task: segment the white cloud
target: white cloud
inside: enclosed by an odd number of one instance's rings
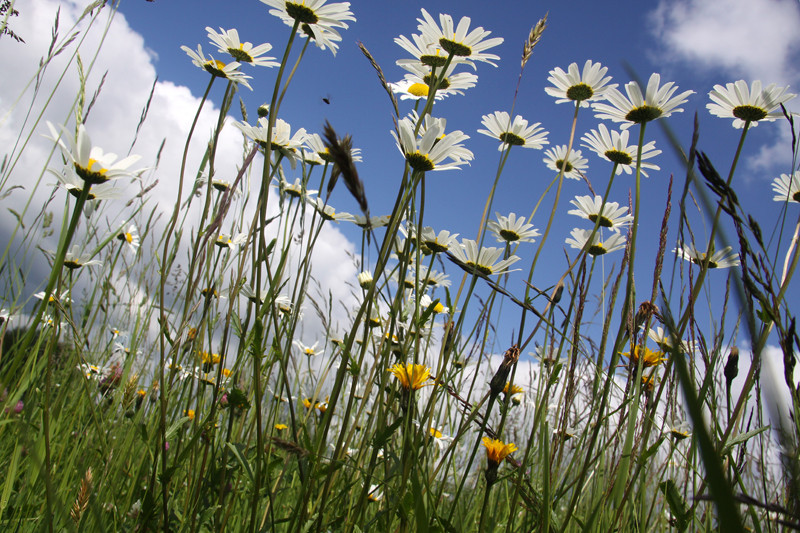
[[[654,32],[666,48],[668,60],[681,60],[702,68],[716,69],[729,75],[783,84],[796,83],[800,78],[797,61],[797,53],[800,46],[800,34],[796,31],[800,24],[800,7],[795,0],[720,0],[711,2],[703,0],[687,0],[671,1],[661,0],[651,16]]]
[[[740,79],[748,81],[761,80],[765,86],[771,83],[795,86],[794,93],[800,81],[800,34],[797,30],[800,25],[800,4],[795,0],[720,0],[716,1],[696,0],[661,0],[649,16],[653,32],[660,44],[650,57],[656,63],[675,63],[689,66],[697,71],[704,71],[713,76],[724,76],[713,82],[723,84]],[[757,154],[747,160],[747,168],[754,173],[783,171],[781,165],[791,164],[791,133],[783,121],[779,128],[768,126],[772,137],[761,146]],[[799,103],[797,98],[787,104],[789,110],[797,112]],[[764,181],[770,181],[774,176],[766,175]]]
[[[28,82],[34,78],[41,58],[47,56],[53,22],[59,9],[59,35],[62,40],[76,30],[71,29],[84,11],[84,2],[43,0],[25,6],[13,21],[13,30],[27,40],[25,44],[3,40],[4,51],[0,56],[0,71],[8,74],[0,76],[0,145],[9,150],[30,135],[28,144],[15,149],[10,158],[15,165],[0,193],[14,185],[25,185],[25,190],[15,190],[0,203],[0,240],[8,242],[16,221],[6,208],[11,207],[21,213],[31,195],[30,208],[22,215],[28,230],[52,192],[53,176],[46,175],[34,186],[54,145],[41,135],[48,133],[44,121],[74,125],[73,105],[80,86],[74,51],[79,50],[85,71],[93,64],[86,86],[87,102],[98,87],[103,74],[108,72],[101,92],[85,124],[93,142],[107,151],[125,154],[129,151],[142,112],[157,74],[154,53],[146,47],[143,37],[131,29],[122,14],[115,14],[104,42],[100,45],[110,7],[104,8],[93,27],[86,32],[88,19],[79,22],[77,38],[47,65],[36,98]],[[140,224],[147,219],[149,210],[155,210],[156,224],[150,235],[160,238],[177,199],[181,159],[185,140],[200,102],[197,92],[204,90],[208,75],[198,68],[194,90],[165,79],[169,73],[159,73],[148,115],[131,152],[143,156],[137,166],[153,166],[161,144],[166,141],[158,168],[144,176],[144,183],[118,183],[123,199],[108,201],[99,215],[108,219],[97,222],[99,228],[115,228],[134,213],[135,206],[125,207],[126,200],[140,192],[141,187],[157,182],[143,211],[135,216]],[[355,278],[357,271],[351,259],[354,247],[333,224],[325,224],[315,252],[312,273],[326,295],[331,290],[334,301],[351,297],[344,281]],[[186,201],[220,110],[209,101],[200,115],[188,156],[182,201]],[[220,137],[216,169],[218,177],[232,181],[242,160],[242,137],[237,129],[228,124]],[[50,273],[37,250],[32,249],[25,260],[18,258],[29,272],[27,295]],[[64,206],[64,192],[58,191],[48,209],[54,212],[57,232],[42,247],[55,249]],[[161,252],[150,239],[142,243],[140,254],[147,254],[145,262],[154,270],[157,263],[151,259]],[[197,230],[199,201],[194,201],[182,240],[188,241],[190,232]],[[141,288],[129,291],[139,299],[153,297],[152,289]],[[218,82],[210,98],[220,99],[224,85]],[[277,211],[277,200],[272,191],[269,203],[274,215]],[[56,167],[61,165],[57,151],[47,166]],[[251,202],[242,218],[249,220],[255,206]],[[27,238],[35,245],[41,242],[41,236],[34,233]],[[230,232],[227,220],[222,227],[222,232]],[[178,252],[179,261],[185,261],[186,253]],[[253,168],[261,168],[257,157]],[[143,283],[138,277],[130,283]]]

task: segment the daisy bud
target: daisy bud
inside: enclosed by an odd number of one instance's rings
[[[367,290],[372,286],[373,280],[371,273],[367,271],[362,271],[364,272],[359,273],[357,277],[358,278],[358,282],[362,289]]]
[[[518,345],[514,345],[505,352],[503,361],[490,382],[490,390],[492,397],[495,397],[503,391],[506,386],[508,376],[513,365],[514,365],[518,362],[520,351]]]

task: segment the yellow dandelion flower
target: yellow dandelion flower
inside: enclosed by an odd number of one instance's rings
[[[215,365],[219,363],[221,358],[219,354],[206,352],[207,351],[198,351],[201,360],[204,364]]]
[[[643,362],[644,368],[656,366],[665,361],[666,359],[663,352],[650,350],[650,349],[644,346]],[[632,358],[630,352],[626,352],[622,354],[633,362],[633,364],[638,365],[639,358],[641,353],[641,347],[636,345],[633,356]]]
[[[516,444],[512,443],[507,444],[498,439],[491,439],[488,437],[484,437],[482,441],[483,445],[486,447],[487,457],[488,461],[494,465],[498,465],[510,454],[517,450]]]
[[[513,385],[509,382],[507,382],[502,392],[506,395],[510,393],[510,394],[514,395],[525,392],[523,388],[517,385]]]
[[[430,368],[421,364],[411,364],[411,363],[404,365],[399,363],[392,366],[389,370],[400,382],[403,388],[417,390],[423,387],[430,378]]]
[[[279,424],[275,424],[274,427],[277,431],[282,431],[288,428],[289,427],[285,424],[277,423]]]

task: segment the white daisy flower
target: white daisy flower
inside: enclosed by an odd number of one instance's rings
[[[470,137],[458,130],[445,134],[446,120],[426,116],[426,127],[424,133],[420,127],[420,138],[414,134],[415,124],[412,119],[407,117],[398,121],[398,132],[391,132],[401,152],[411,167],[417,171],[426,171],[452,169],[468,163],[473,158],[473,154],[460,143]],[[448,158],[450,162],[443,162]]]
[[[586,250],[588,254],[595,256],[602,255],[624,248],[626,244],[626,237],[618,233],[612,231],[607,239],[603,239],[601,232],[597,230],[594,235]],[[567,238],[565,242],[575,249],[582,250],[587,244],[592,233],[592,230],[588,230],[576,228],[571,231],[572,238]]]
[[[606,102],[594,102],[592,106],[598,119],[609,119],[615,122],[623,123],[621,128],[625,129],[636,123],[644,123],[679,112],[684,111],[679,106],[686,102],[688,96],[694,93],[694,91],[685,91],[676,95],[677,88],[672,81],[660,86],[660,74],[654,72],[650,77],[644,95],[637,82],[631,81],[625,85],[627,97],[615,88],[606,92]]]
[[[491,32],[483,30],[482,26],[469,31],[470,17],[462,17],[457,26],[454,26],[452,16],[445,14],[439,14],[440,28],[434,19],[426,10],[422,8],[423,19],[417,19],[420,24],[418,28],[424,38],[433,42],[437,42],[444,51],[455,56],[466,58],[472,61],[480,61],[496,66],[492,61],[501,59],[497,55],[486,53],[485,51],[503,43],[503,38],[488,38]]]
[[[56,176],[58,180],[57,186],[63,188],[71,195],[77,198],[81,195],[86,184],[75,172],[73,167],[67,167],[63,173],[57,173],[51,169],[47,170]],[[118,199],[124,196],[123,190],[116,188],[110,183],[104,183],[102,184],[90,186],[90,190],[87,199],[89,201],[97,200]]]
[[[195,51],[186,46],[181,46],[182,50],[187,53],[192,60],[193,64],[211,74],[212,76],[224,78],[236,84],[241,84],[252,90],[247,80],[253,78],[238,70],[240,63],[235,61],[227,64],[221,61],[214,59],[212,55],[206,58],[202,51],[201,45],[198,44],[197,51]]]
[[[598,130],[592,130],[580,139],[584,142],[582,146],[589,148],[601,157],[617,165],[616,174],[618,175],[624,172],[631,175],[635,168],[638,148],[638,144],[628,145],[630,131],[625,129],[620,132],[616,131],[609,131],[604,124],[599,124]],[[648,177],[646,169],[660,170],[660,166],[644,161],[661,154],[661,150],[655,150],[655,141],[651,141],[643,145],[641,159],[641,174]]]
[[[548,132],[537,123],[529,126],[528,121],[518,115],[514,117],[512,122],[508,113],[504,111],[498,111],[492,114],[482,116],[482,124],[486,129],[479,129],[478,132],[493,138],[498,139],[501,143],[498,148],[499,151],[507,149],[507,145],[536,149],[541,149],[546,144],[550,144],[547,140]]]
[[[760,80],[753,81],[750,88],[744,80],[740,80],[734,83],[729,83],[724,86],[720,85],[715,85],[713,90],[708,93],[712,102],[705,105],[711,114],[723,118],[732,118],[734,128],[743,128],[746,122],[749,122],[751,127],[756,127],[759,121],[771,122],[783,117],[780,106],[797,96],[787,92],[789,87],[778,87],[774,83],[763,89]]]
[[[117,234],[116,238],[126,244],[129,250],[135,255],[140,245],[140,239],[137,227],[134,223],[130,223],[127,229],[125,229],[118,234]]]
[[[497,221],[489,221],[487,225],[488,229],[495,234],[497,242],[502,243],[527,242],[535,242],[535,237],[540,236],[540,232],[534,228],[533,224],[526,223],[526,217],[517,217],[516,213],[511,213],[507,216],[503,216],[496,212]]]
[[[583,158],[580,150],[572,150],[567,158],[567,145],[559,145],[545,151],[545,157],[543,160],[548,168],[557,172],[563,171],[565,178],[580,180],[582,176],[583,171],[588,168],[588,160]]]
[[[301,23],[298,30],[301,34],[312,38],[320,49],[330,48],[334,56],[339,46],[332,41],[341,41],[341,37],[335,28],[348,29],[348,24],[344,21],[356,21],[353,13],[349,11],[350,3],[345,2],[326,4],[326,0],[300,0],[293,2],[286,0],[261,0],[261,2],[273,8],[269,12],[280,19],[289,26],[294,26],[295,21]]]
[[[429,86],[424,82],[417,81],[407,78],[395,83],[389,81],[388,85],[394,94],[399,96],[400,100],[414,100],[427,99],[429,92]],[[450,94],[445,91],[437,91],[435,98],[437,100],[441,100]]]
[[[445,306],[438,300],[434,303],[433,299],[427,294],[423,294],[420,300],[420,307],[423,312],[432,306],[432,312],[435,314],[449,314],[449,308]],[[414,299],[412,295],[411,303],[414,304]]]
[[[263,57],[263,55],[272,49],[272,44],[266,43],[256,46],[249,42],[241,43],[238,33],[236,29],[225,30],[220,28],[221,33],[217,33],[212,27],[205,27],[212,44],[218,46],[219,53],[229,53],[238,63],[247,63],[255,66],[276,67],[281,64],[275,61],[275,57]]]
[[[569,202],[578,208],[571,210],[567,214],[573,214],[588,220],[594,223],[598,223],[600,228],[608,228],[615,232],[619,232],[623,228],[628,226],[633,220],[626,207],[620,207],[617,202],[606,202],[603,206],[603,197],[599,195],[591,196],[577,196]]]
[[[688,421],[674,420],[670,425],[670,429],[669,431],[670,435],[674,440],[679,441],[687,438],[691,436],[691,427]]]
[[[433,440],[435,444],[436,444],[440,451],[444,451],[454,439],[453,437],[445,434],[434,424],[430,426],[429,425],[428,434]],[[420,423],[414,420],[414,424],[419,428],[422,427]]]
[[[718,251],[714,252],[709,260],[708,269],[721,268],[729,268],[740,264],[739,258],[737,253],[731,253],[732,247],[728,246]],[[673,250],[677,254],[682,258],[695,264],[700,265],[707,259],[707,252],[700,252],[692,245],[683,244]]]
[[[451,286],[451,283],[447,274],[433,270],[428,273],[427,272],[424,276],[427,285],[435,288],[440,287],[447,288]],[[423,270],[420,270],[420,275],[423,276],[422,274]]]
[[[435,81],[431,68],[418,63],[410,63],[402,66],[410,73],[404,76],[403,85],[395,84],[390,84],[395,93],[401,94],[401,99],[419,99],[428,97],[430,87]],[[474,87],[478,79],[477,75],[466,72],[453,73],[457,65],[451,63],[443,77],[439,71],[435,73],[435,78],[440,79],[436,94],[437,100],[447,96],[457,94],[462,95],[464,90]],[[407,83],[409,84],[405,94],[401,93]]]
[[[782,173],[780,177],[773,180],[772,187],[775,196],[773,197],[774,201],[783,202],[800,202],[800,171],[796,171],[790,176]]]
[[[673,334],[668,334],[662,327],[658,326],[655,329],[651,328],[648,331],[648,337],[656,343],[662,351],[669,352],[677,345],[681,351],[689,353],[688,344],[684,342],[679,342]]]
[[[52,136],[52,140],[57,141],[65,158],[72,163],[76,174],[87,184],[94,185],[103,184],[122,177],[132,177],[143,170],[131,171],[127,169],[141,158],[137,155],[132,155],[119,160],[115,153],[104,153],[101,148],[92,146],[91,140],[83,124],[78,125],[76,138],[73,142],[72,136],[64,126],[59,126],[61,132],[57,131],[53,124],[46,122]],[[59,176],[58,172],[53,173]]]
[[[577,63],[570,64],[566,73],[559,66],[549,72],[548,80],[554,87],[546,87],[545,92],[549,95],[557,98],[556,103],[578,102],[583,107],[589,107],[589,102],[601,100],[605,97],[606,92],[617,87],[617,84],[607,85],[612,78],[605,75],[608,69],[600,64],[587,60],[584,65],[583,70],[579,71]]]
[[[314,164],[333,163],[333,159],[330,155],[329,151],[318,134],[314,133],[305,135],[304,144],[307,150],[304,150],[304,157],[306,163]],[[357,148],[351,148],[351,157],[354,162],[362,162],[361,149]]]
[[[352,222],[363,229],[372,229],[384,227],[388,225],[391,217],[390,215],[373,216],[367,219],[365,215],[358,215],[354,214],[352,217]]]
[[[51,295],[48,299],[48,303],[54,303],[58,302],[66,306],[71,304],[73,302],[69,296],[69,291],[65,290],[59,295]],[[45,299],[45,291],[41,291],[34,294],[33,297],[41,300]]]
[[[403,69],[407,65],[421,64],[427,67],[442,67],[446,62],[448,55],[441,47],[437,40],[433,40],[430,34],[427,39],[424,35],[416,34],[412,34],[411,39],[402,35],[394,39],[394,42],[409,53],[413,58],[405,58],[397,60],[395,63]],[[464,63],[468,64],[474,68],[474,64],[464,58],[454,56],[450,63]]]
[[[304,198],[315,195],[318,191],[316,190],[309,190],[305,188],[300,178],[296,178],[293,183],[289,183],[281,176],[279,180],[277,186],[281,195],[285,195],[296,198]]]
[[[502,248],[489,247],[479,249],[476,241],[468,239],[463,239],[459,246],[455,246],[450,249],[450,254],[461,263],[460,266],[468,271],[476,270],[480,274],[486,276],[501,274],[509,272],[508,267],[520,259],[517,255],[513,255],[505,259],[500,259],[504,252]]]
[[[237,247],[244,243],[247,239],[247,233],[240,233],[233,237],[232,239],[231,235],[225,234],[220,234],[214,244],[221,248],[228,249],[232,249]]]
[[[277,119],[272,130],[272,140],[268,139],[268,130],[269,120],[265,117],[258,120],[258,126],[252,126],[244,122],[234,122],[234,125],[241,130],[243,134],[264,147],[270,141],[272,149],[277,151],[284,157],[288,159],[292,168],[294,169],[304,141],[306,137],[306,130],[301,128],[291,135],[291,126],[285,121],[281,119]]]
[[[232,189],[232,184],[228,181],[216,178],[211,179],[211,187],[216,191],[223,193],[230,190],[233,198],[237,198],[242,193],[241,189]],[[202,173],[196,181],[196,190],[200,190],[203,186],[208,184],[208,176],[206,173]]]
[[[313,199],[309,198],[306,199],[307,203],[311,205],[320,215],[325,221],[353,221],[353,215],[345,212],[336,212],[334,208],[330,205],[327,205],[322,198],[317,197]]]
[[[419,240],[423,248],[423,252],[426,248],[431,253],[442,253],[448,251],[451,246],[458,244],[457,238],[458,234],[452,234],[448,231],[442,229],[440,232],[436,233],[432,227],[423,227]]]
[[[80,252],[80,249],[78,245],[73,245],[71,249],[66,254],[64,258],[64,267],[74,270],[84,266],[103,265],[102,261],[92,259],[93,255],[90,253],[85,254]],[[50,255],[55,255],[55,252],[50,252]]]
[[[280,295],[275,298],[274,303],[276,308],[282,313],[286,314],[290,314],[293,310],[293,302],[288,296],[284,295]],[[300,319],[302,316],[302,308],[299,317]]]
[[[308,346],[304,344],[298,340],[294,340],[293,345],[303,354],[310,357],[318,355],[325,351],[322,349],[318,349],[318,342],[316,342],[312,345]]]

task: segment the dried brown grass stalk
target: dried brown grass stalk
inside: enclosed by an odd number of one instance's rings
[[[546,27],[548,12],[536,24],[531,30],[527,40],[524,44],[521,62],[521,66],[523,69],[531,56],[534,48],[539,41]]]
[[[78,526],[83,515],[87,508],[92,487],[93,476],[91,467],[88,467],[86,472],[81,482],[79,492],[77,497],[71,508],[70,515],[76,526]]]

